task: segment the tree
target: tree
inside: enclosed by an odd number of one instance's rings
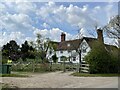
[[[107,34],[111,38],[117,38],[118,39],[118,43],[116,43],[118,46],[119,47],[119,50],[118,50],[119,55],[117,57],[119,57],[120,56],[120,15],[117,15],[116,16],[110,19],[109,23],[107,25],[103,27],[103,29]],[[119,63],[119,70],[120,70],[120,61],[117,62]],[[119,3],[120,4],[120,3]],[[120,71],[119,72],[120,72]]]
[[[17,61],[20,57],[19,53],[20,55],[20,49],[19,51],[20,48],[18,44],[17,45],[16,41],[12,40],[10,41],[8,41],[10,42],[5,45],[3,45],[2,50],[2,56],[8,58],[12,59],[13,61]]]
[[[58,58],[57,59],[56,52],[52,57],[53,62],[56,63]]]
[[[53,62],[56,63],[58,58],[57,59],[56,52],[50,59],[50,69],[52,72],[52,64]],[[51,51],[51,53],[52,53],[52,52]]]
[[[35,48],[34,53],[36,57],[34,58],[37,60],[41,60],[42,62],[43,67],[46,71],[48,68],[48,64],[49,62],[48,58],[50,56],[46,54],[49,52],[55,51],[53,50],[57,47],[56,46],[52,41],[51,42],[49,38],[43,38],[40,34],[36,34],[37,39],[36,40],[35,42],[31,41],[30,43],[32,47],[33,46]],[[34,63],[36,63],[35,61]]]
[[[114,57],[112,53],[111,54],[109,50],[107,50],[107,49],[103,43],[97,41],[93,43],[93,47],[91,51],[89,52],[87,56],[84,57],[86,58],[84,58],[86,62],[90,65],[89,67],[90,73],[117,73],[117,68],[118,64],[117,66],[117,61],[115,57]]]
[[[21,57],[23,60],[24,62],[27,58],[34,59],[35,57],[33,52],[34,50],[34,48],[28,44],[28,41],[25,41],[23,45],[22,43],[21,52]]]
[[[107,34],[110,38],[117,38],[118,40],[118,47],[120,47],[120,15],[116,15],[116,16],[110,19],[109,23],[105,26],[104,25],[103,29]]]
[[[53,63],[52,65],[53,62],[56,63],[58,58],[57,57],[55,52],[57,48],[57,42],[51,41],[49,43],[49,48],[47,52],[47,57],[45,58],[48,58],[50,63],[50,70],[52,70],[52,67]],[[53,56],[53,54],[54,54],[54,55]],[[52,56],[52,57],[51,58],[51,56]]]
[[[21,57],[24,62],[26,59],[26,57],[27,59],[29,55],[28,54],[29,46],[27,41],[25,41],[23,45],[22,43],[21,52]]]
[[[30,41],[30,47],[34,48],[32,49],[33,50],[29,52],[33,54],[32,55],[35,57],[31,59],[34,59],[32,63],[33,71],[34,72],[35,72],[36,64],[35,66],[36,60],[36,58],[38,54],[37,53],[36,48],[35,50],[35,45],[33,41]]]
[[[28,50],[29,54],[29,57],[27,58],[34,59],[35,59],[35,52],[34,54],[35,49],[31,46],[29,46],[29,52]]]
[[[51,50],[55,49],[55,45],[51,42],[49,38],[44,38],[39,34],[37,34],[36,38],[37,36],[37,38],[35,46],[37,51],[39,54],[40,58],[42,61],[42,63],[46,63],[47,62],[48,63],[49,62],[48,59],[47,52],[49,51],[53,51]]]
[[[38,55],[39,54],[41,61],[42,59],[42,64],[45,60],[46,62],[46,54],[47,48],[44,46],[48,46],[44,44],[48,44],[46,43],[45,42],[41,35],[39,34],[36,35],[37,39],[35,45],[36,50],[37,50]]]

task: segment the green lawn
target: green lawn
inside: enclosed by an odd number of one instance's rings
[[[120,76],[120,74],[92,74],[82,73],[74,72],[76,73],[72,73],[71,75],[81,77],[115,77]]]

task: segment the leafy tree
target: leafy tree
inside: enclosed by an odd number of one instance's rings
[[[35,58],[34,53],[33,54],[34,48],[33,47],[29,45],[27,41],[25,41],[23,45],[22,43],[21,52],[21,57],[23,60],[24,62],[27,58],[34,59]]]
[[[55,48],[55,44],[54,46],[53,43],[52,44],[49,38],[44,39],[46,38],[44,38],[39,34],[36,35],[37,39],[35,44],[34,42],[34,46],[36,49],[37,54],[38,53],[40,58],[42,61],[42,63],[46,63],[50,62],[48,61],[47,52],[53,50]]]
[[[20,55],[19,45],[15,42],[17,41],[11,40],[10,42],[5,45],[3,45],[2,50],[2,56],[8,58],[12,59],[14,61],[18,60],[20,57],[19,53]]]
[[[28,54],[29,46],[27,41],[25,41],[23,45],[22,43],[21,52],[21,57],[23,60],[24,62],[26,59],[26,57],[27,59],[29,55]]]
[[[93,48],[92,49],[84,59],[86,60],[86,62],[90,65],[89,69],[90,67],[90,73],[113,73],[117,72],[118,68],[117,70],[117,62],[115,61],[117,61],[115,57],[112,57],[114,56],[110,54],[108,50],[107,52],[107,49],[103,43],[96,41],[94,44]]]
[[[104,31],[106,31],[108,36],[112,38],[117,38],[118,39],[118,43],[115,44],[118,44],[119,50],[118,51],[119,55],[117,57],[120,58],[119,56],[120,56],[120,19],[120,15],[116,15],[116,16],[110,19],[109,23],[105,26],[103,28]],[[118,68],[120,74],[120,61],[118,61],[119,66],[118,64],[119,68],[119,70]],[[120,3],[119,2],[119,4],[120,4]]]
[[[46,71],[49,67],[48,66],[49,60],[48,59],[47,52],[50,51],[51,52],[55,47],[56,46],[52,44],[54,43],[51,43],[50,39],[46,38],[44,38],[39,34],[36,35],[37,38],[35,42],[32,41],[30,42],[31,46],[35,48],[34,53],[36,57],[34,58],[37,60],[41,60],[42,62],[43,67]],[[35,68],[35,67],[33,64],[34,68]],[[36,63],[35,61],[34,63]]]
[[[52,57],[53,62],[56,63],[58,58],[57,57],[55,53]]]

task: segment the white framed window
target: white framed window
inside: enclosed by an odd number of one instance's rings
[[[87,47],[88,46],[83,45],[82,50],[83,53],[86,53]]]
[[[68,43],[67,46],[70,47],[70,43]]]
[[[68,54],[69,53],[72,51],[68,50]]]
[[[76,61],[76,57],[73,57],[73,61]]]
[[[82,53],[86,53],[86,49],[81,50],[84,52]]]
[[[63,53],[62,49],[60,52],[61,53]]]

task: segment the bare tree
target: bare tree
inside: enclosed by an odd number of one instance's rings
[[[118,15],[114,16],[114,17],[110,19],[109,23],[105,26],[104,25],[103,29],[109,37],[118,39],[118,45],[120,48],[120,15]]]

